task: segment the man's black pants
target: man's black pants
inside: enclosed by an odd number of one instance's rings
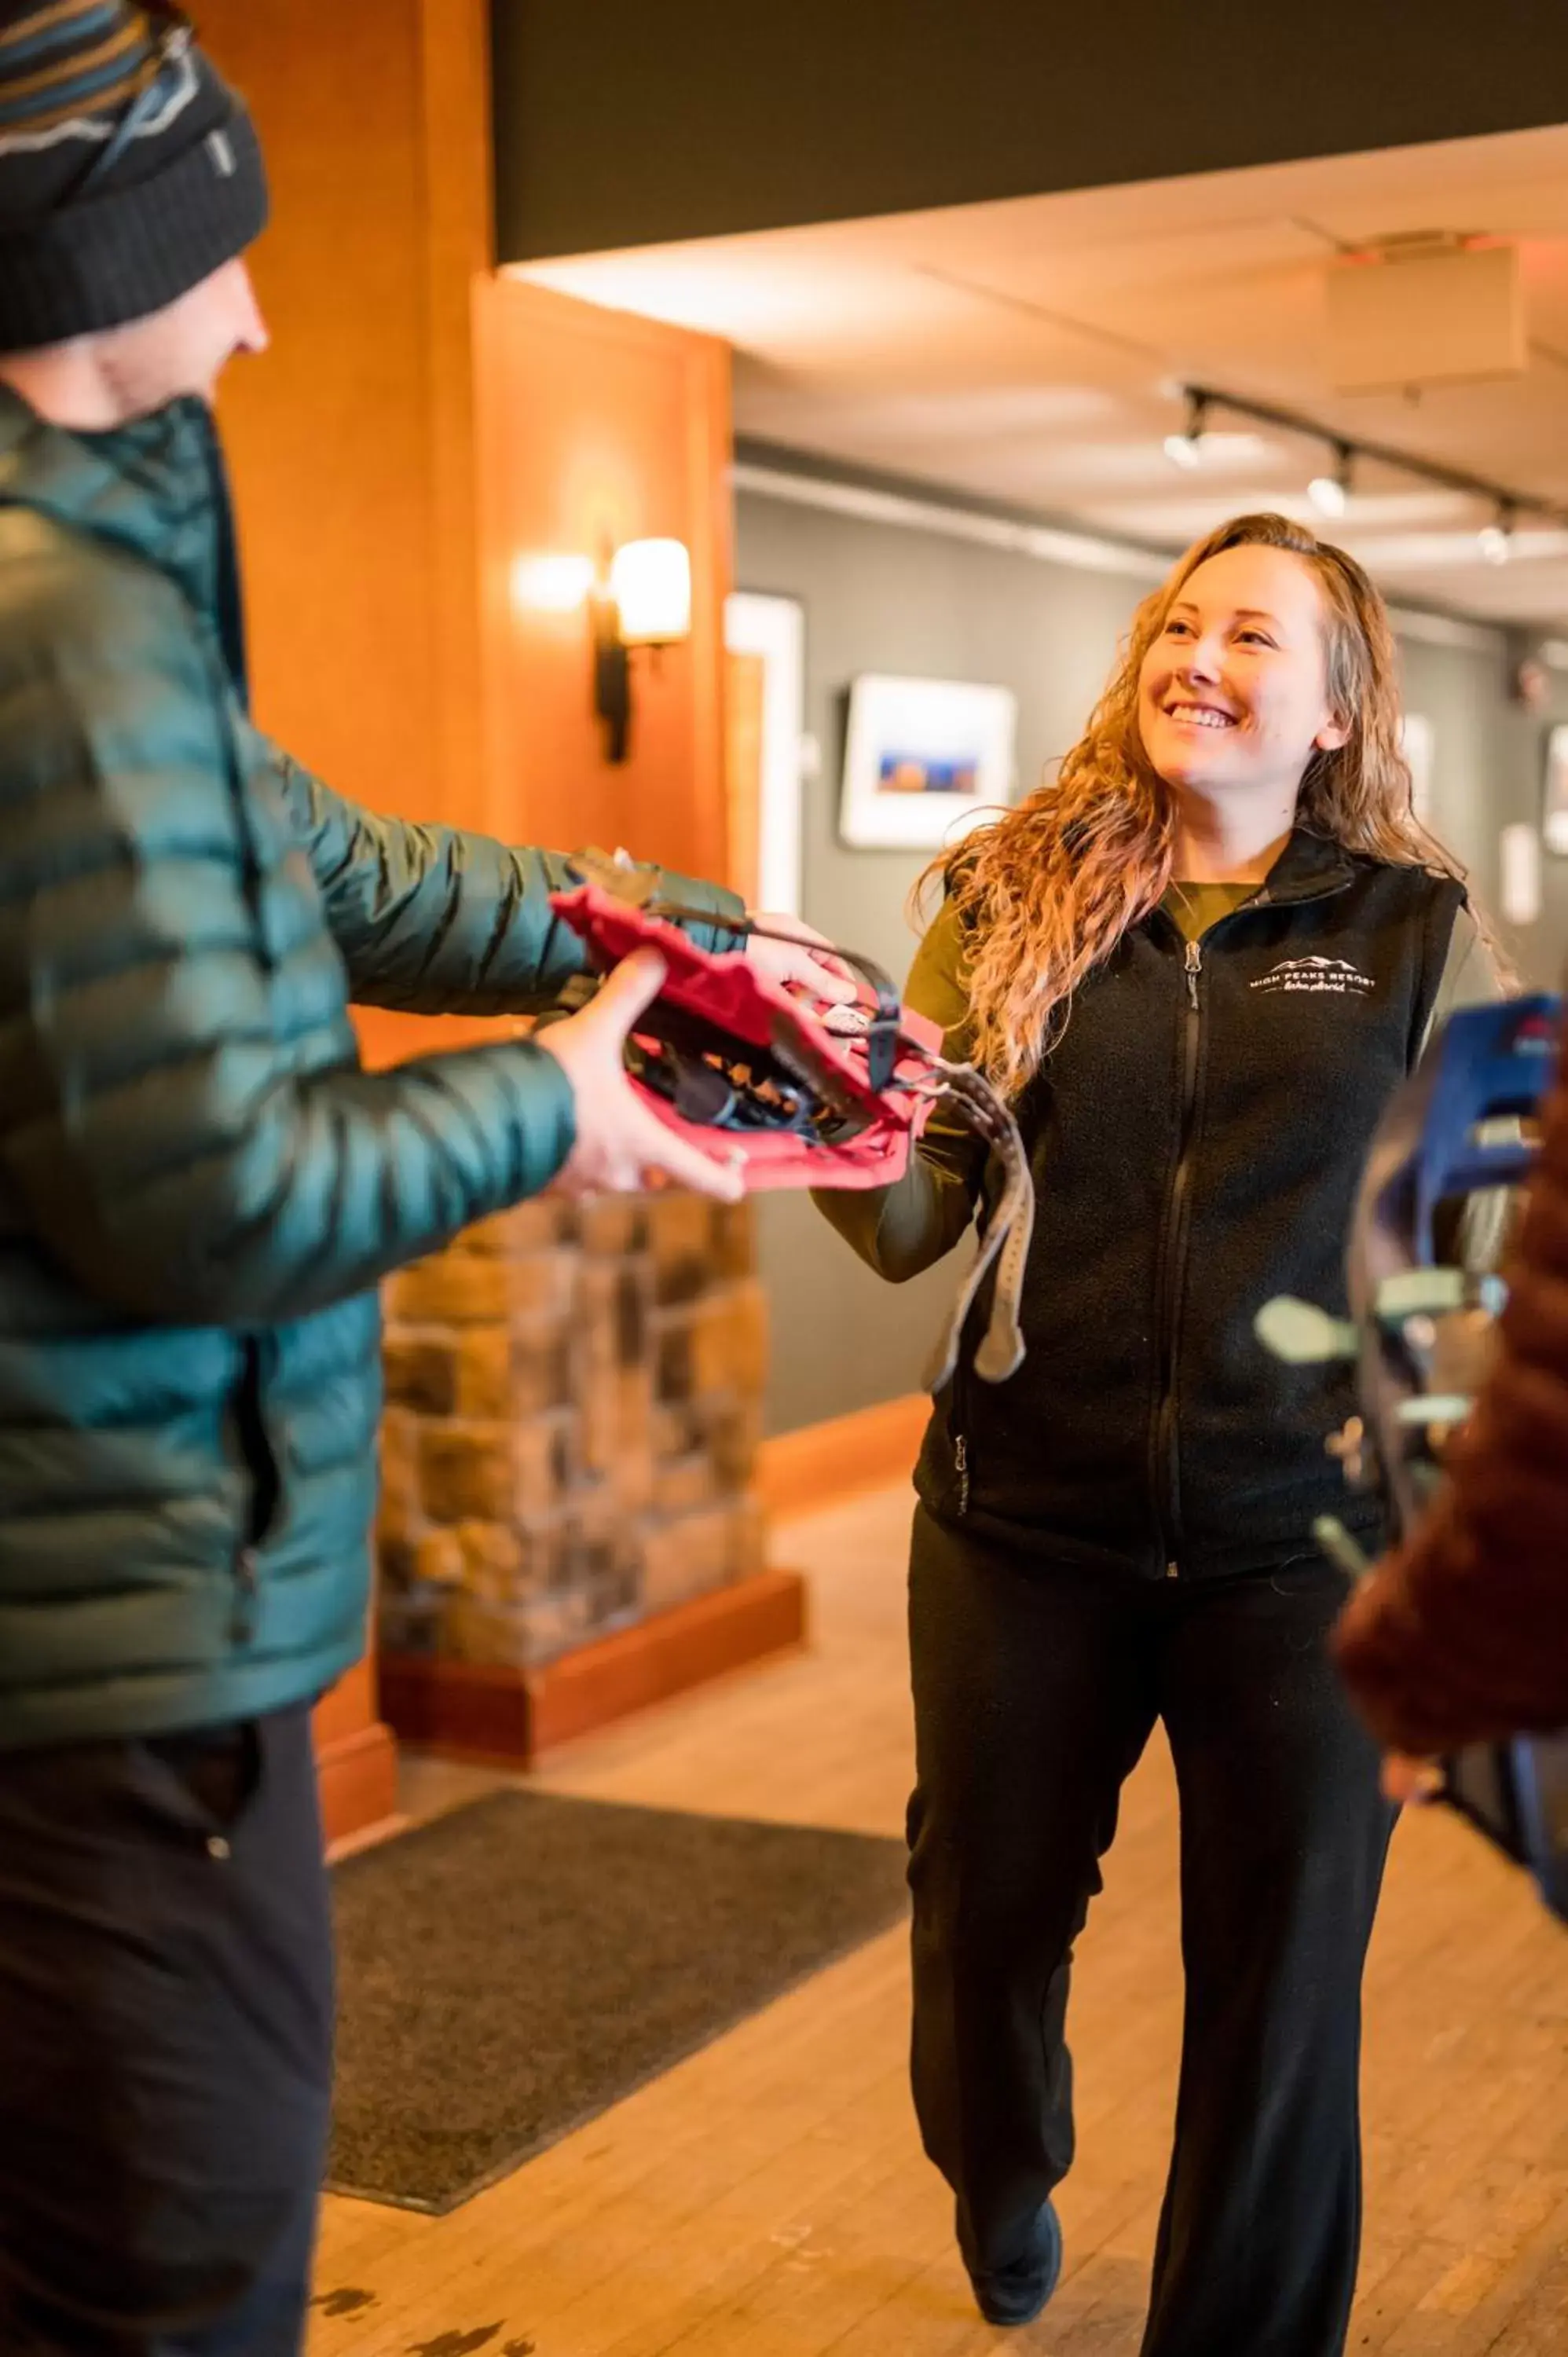
[[[1379,1793],[1377,1752],[1347,1705],[1323,1644],[1345,1582],[1318,1558],[1286,1571],[1193,1584],[1073,1569],[972,1541],[921,1512],[916,1517],[909,1602],[918,1774],[909,1814],[915,1961],[914,2086],[926,2149],[956,2192],[960,2244],[972,2269],[988,2273],[1021,2257],[1038,2208],[1073,2158],[1070,2061],[1063,2037],[1071,1952],[1114,1832],[1120,1786],[1163,1718],[1179,1779],[1186,2013],[1175,2147],[1156,2252],[1144,2357],[1337,2357],[1345,2343],[1359,2238],[1359,1989],[1392,1816]]]
[[[332,1996],[329,1925],[308,1711],[302,1707],[249,1724],[159,1741],[112,1740],[0,1756],[0,2350],[14,2357],[289,2357],[301,2346],[329,2098]]]

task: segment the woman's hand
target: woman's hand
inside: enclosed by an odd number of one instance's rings
[[[754,933],[747,938],[745,952],[757,969],[777,982],[800,986],[815,996],[833,1004],[852,1004],[858,995],[857,987],[841,961],[831,957],[831,946],[824,937],[794,917],[754,914],[749,921],[765,929],[768,935],[788,936],[779,940]],[[812,952],[829,950],[826,961]]]

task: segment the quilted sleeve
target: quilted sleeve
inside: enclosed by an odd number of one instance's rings
[[[356,1001],[415,1013],[516,1014],[534,1011],[553,1002],[583,965],[581,942],[550,909],[550,895],[578,881],[563,854],[511,846],[485,835],[374,814],[338,795],[275,747],[268,746],[298,835],[304,841]],[[669,873],[660,879],[663,896],[708,920],[687,928],[705,949],[733,946],[725,920],[744,914],[742,901],[724,889]]]
[[[575,1130],[570,1085],[553,1058],[513,1040],[432,1056],[387,1072],[297,1073],[284,1060],[270,1016],[267,954],[237,804],[231,722],[207,655],[175,593],[134,569],[56,551],[13,573],[0,630],[0,1178],[41,1241],[91,1293],[134,1316],[158,1322],[238,1325],[291,1317],[369,1288],[393,1266],[435,1249],[466,1224],[543,1187],[569,1154]]]

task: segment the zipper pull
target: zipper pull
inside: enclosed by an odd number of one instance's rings
[[[966,1437],[961,1433],[955,1437],[954,1451],[954,1461],[959,1481],[959,1494],[958,1510],[961,1517],[968,1512],[970,1491],[967,1442]]]
[[[1197,940],[1189,940],[1186,945],[1186,958],[1185,968],[1188,998],[1191,1007],[1196,1011],[1198,1006],[1198,977],[1201,970],[1202,955],[1201,942]]]

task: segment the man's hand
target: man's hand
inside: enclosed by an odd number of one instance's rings
[[[787,940],[748,936],[746,953],[757,969],[777,982],[800,985],[820,998],[833,1004],[853,1004],[859,992],[847,969],[837,960],[825,961],[812,953],[814,950],[832,950],[824,937],[792,916],[754,915],[750,921]]]
[[[645,949],[621,963],[585,1007],[572,1017],[539,1029],[536,1043],[558,1060],[572,1082],[575,1100],[576,1142],[556,1182],[571,1192],[636,1192],[661,1179],[724,1201],[738,1200],[744,1189],[739,1168],[714,1159],[667,1128],[635,1092],[623,1064],[623,1046],[638,1017],[659,993],[668,969],[656,951]]]

